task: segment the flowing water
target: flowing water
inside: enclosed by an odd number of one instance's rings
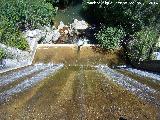
[[[6,73],[0,74],[0,120],[13,120],[20,119],[29,120],[33,119],[40,120],[107,120],[117,120],[121,118],[132,120],[159,120],[160,116],[159,106],[160,104],[160,82],[155,83],[152,79],[133,74],[123,69],[112,69],[106,65],[116,65],[121,63],[117,57],[117,53],[103,54],[90,47],[81,47],[79,52],[77,54],[77,47],[45,47],[43,48],[37,49],[37,51],[33,65]]]

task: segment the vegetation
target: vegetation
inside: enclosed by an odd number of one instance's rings
[[[120,42],[124,36],[125,34],[123,30],[121,29],[110,27],[104,27],[96,34],[96,38],[102,47],[102,48],[110,50],[112,50],[116,48],[119,48],[120,46]]]
[[[1,3],[2,4],[0,8],[1,16],[3,18],[7,18],[12,25],[13,26],[16,28],[24,30],[25,29],[29,29],[27,28],[33,29],[41,26],[42,25],[47,25],[51,23],[51,21],[54,17],[56,13],[56,11],[51,4],[48,3],[47,4],[45,0],[6,0],[8,1],[2,0]]]
[[[119,4],[119,1],[111,0],[106,1],[106,0],[83,0],[83,7],[88,16],[94,20],[93,22],[94,22],[100,26],[103,25],[105,29],[101,29],[97,34],[96,37],[101,46],[106,48],[109,49],[113,49],[119,46],[119,42],[122,38],[121,37],[123,36],[122,31],[117,31],[116,33],[117,28],[122,27],[126,34],[125,38],[124,38],[122,43],[125,43],[127,40],[128,46],[123,46],[125,49],[127,54],[126,54],[130,61],[140,61],[147,60],[151,59],[152,54],[155,49],[155,43],[156,45],[158,39],[157,36],[157,32],[155,31],[159,30],[160,22],[160,4],[150,4],[151,0],[141,0],[141,4],[140,5],[138,0],[121,0],[121,2],[127,2],[127,4],[123,3]],[[95,4],[88,4],[88,2],[93,2],[95,1]],[[156,2],[160,2],[157,0],[153,1]],[[110,4],[105,4],[107,2]]]
[[[2,60],[5,56],[5,54],[3,50],[1,48],[0,51],[0,60]]]
[[[23,50],[27,49],[28,45],[27,42],[23,36],[22,37],[21,31],[28,29],[33,29],[46,25],[51,24],[52,20],[54,17],[56,13],[56,11],[50,3],[48,3],[44,0],[1,0],[0,3],[0,26],[0,42],[10,46],[16,47]]]
[[[107,0],[109,1],[103,0],[97,0],[96,1],[96,3],[97,4],[89,4],[86,2],[91,2],[95,1],[95,0],[84,0],[83,3],[83,7],[86,12],[88,16],[92,16],[94,20],[98,22],[96,23],[103,23],[107,26],[114,26],[114,27],[118,26],[122,26],[125,31],[130,34],[135,34],[133,33],[139,31],[145,26],[153,26],[157,28],[158,24],[159,26],[160,20],[159,16],[160,14],[160,4],[150,4],[151,0],[141,0],[141,4],[137,4],[138,0],[121,0],[121,2],[128,2],[127,4],[121,3],[123,4],[116,3],[119,1],[111,0]],[[105,2],[109,2],[111,4],[105,4]],[[159,2],[159,0],[155,0],[154,2]],[[100,3],[102,4],[98,4],[98,2]],[[132,1],[132,5],[131,3]]]
[[[61,8],[65,8],[66,7],[71,3],[74,1],[77,1],[75,0],[48,0],[46,1],[50,3],[54,6],[57,6]]]
[[[150,28],[147,28],[140,31],[141,32],[137,32],[132,36],[132,40],[127,44],[127,54],[131,61],[134,62],[138,62],[146,60],[148,60],[152,59],[152,55],[153,51],[156,51],[157,47],[156,49],[156,44],[158,40],[158,35],[156,31]]]

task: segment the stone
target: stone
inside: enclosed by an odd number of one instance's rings
[[[52,32],[47,32],[45,38],[45,42],[48,43],[52,40],[53,34]]]
[[[33,30],[29,30],[24,33],[25,35],[25,37],[35,37],[41,33],[41,30],[37,29]]]
[[[44,26],[43,30],[46,32],[51,32],[52,30],[52,28],[48,26]]]
[[[155,52],[152,54],[156,57],[153,59],[157,60],[160,60],[160,52]]]
[[[53,34],[52,39],[53,43],[54,42],[58,40],[61,35],[60,34],[58,30],[54,30],[52,36]]]
[[[83,20],[82,21],[78,21],[76,18],[72,24],[71,23],[72,27],[73,28],[77,30],[84,30],[88,28],[88,24]]]
[[[60,25],[58,26],[58,30],[63,29],[63,27],[65,27],[64,23],[61,21],[60,20]]]
[[[66,35],[70,32],[68,30],[64,30],[64,32]]]
[[[50,43],[54,42],[58,40],[60,36],[60,34],[58,30],[54,30],[51,32],[47,32],[45,38],[44,42],[45,41],[44,43]]]

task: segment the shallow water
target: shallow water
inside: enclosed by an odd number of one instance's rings
[[[138,80],[133,78],[129,75],[123,74],[125,73],[116,72],[108,67],[101,69],[95,66],[103,63],[111,65],[115,64],[120,64],[121,62],[117,60],[118,56],[117,56],[116,52],[111,54],[103,54],[95,51],[91,48],[82,48],[77,56],[77,48],[57,48],[59,47],[53,48],[54,47],[45,49],[42,48],[38,49],[34,61],[34,65],[5,74],[1,74],[1,83],[8,83],[1,85],[0,89],[3,87],[4,89],[0,91],[0,119],[9,119],[13,120],[18,119],[28,119],[26,120],[35,119],[42,120],[46,119],[53,120],[59,120],[63,119],[68,120],[77,120],[81,119],[94,120],[98,119],[103,120],[117,120],[121,117],[128,119],[139,120],[155,120],[159,119],[159,107],[156,106],[159,105],[159,90],[148,83],[148,84],[143,83],[141,78]],[[62,64],[50,64],[50,62],[60,63],[64,63],[64,67]],[[39,62],[43,62],[43,64],[38,64]],[[29,68],[36,69],[33,71]]]
[[[107,66],[103,65],[98,65],[100,66],[97,66],[99,70],[103,72],[105,75],[109,75],[113,81],[117,83],[118,85],[122,86],[133,93],[135,93],[138,97],[143,99],[149,102],[154,104],[158,107],[160,107],[160,91],[150,87],[137,81],[136,81],[133,79],[127,76],[117,72],[116,71],[111,69]]]
[[[67,8],[63,10],[58,10],[57,14],[55,18],[55,22],[54,22],[56,26],[58,26],[60,21],[64,21],[62,22],[66,25],[68,25],[74,22],[72,21],[75,19],[81,20],[84,18],[81,16],[81,12],[80,14],[82,7],[82,6],[80,3],[75,5],[70,6]]]

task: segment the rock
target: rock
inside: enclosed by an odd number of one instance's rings
[[[30,49],[30,51],[34,50],[35,45],[36,45],[39,40],[40,39],[36,37],[34,38],[28,38],[26,39],[28,42]]]
[[[51,32],[52,30],[53,29],[49,26],[44,26],[43,31],[47,32]]]
[[[157,47],[160,47],[160,35],[157,43]]]
[[[51,32],[47,32],[45,38],[44,42],[45,41],[44,43],[50,43],[54,42],[58,40],[60,36],[60,34],[58,30],[54,30]]]
[[[61,35],[60,34],[58,30],[54,30],[53,32],[52,41],[54,42],[58,40]]]
[[[71,37],[74,35],[73,32],[73,30],[71,29],[69,29],[68,32]]]
[[[33,30],[29,30],[24,33],[25,35],[25,37],[35,37],[41,33],[41,30],[37,29]]]
[[[47,32],[45,38],[45,42],[48,43],[52,40],[53,34],[52,32]]]
[[[58,26],[58,30],[63,29],[63,27],[65,27],[64,23],[61,21],[60,20],[60,25]]]
[[[154,52],[153,55],[155,56],[155,60],[160,60],[160,52]]]
[[[72,28],[76,29],[77,30],[83,30],[88,28],[88,24],[83,20],[82,21],[78,21],[76,18],[72,24],[71,23]]]
[[[68,30],[64,30],[64,32],[66,35],[70,32]]]

